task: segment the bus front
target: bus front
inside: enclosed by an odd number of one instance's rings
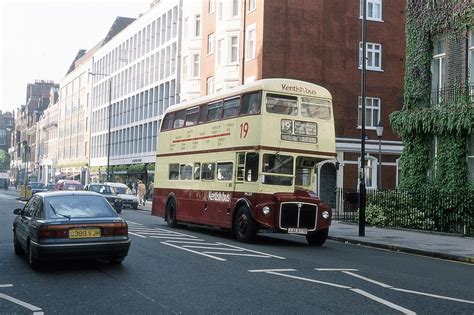
[[[267,80],[261,96],[260,130],[256,142],[255,151],[238,153],[238,165],[236,183],[236,190],[243,192],[241,197],[251,201],[253,218],[258,222],[258,227],[284,233],[305,235],[309,243],[315,245],[322,245],[327,237],[332,215],[331,207],[321,201],[314,191],[320,176],[317,171],[318,165],[330,161],[335,162],[335,134],[331,95],[326,89],[309,83],[292,80],[276,80]],[[256,186],[255,195],[249,194],[249,184],[253,181]],[[241,218],[237,217],[235,229],[246,229],[245,225],[238,225]],[[240,180],[243,190],[238,189]]]

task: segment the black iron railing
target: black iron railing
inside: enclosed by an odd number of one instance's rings
[[[400,109],[404,108],[405,103],[406,104],[411,106],[415,105],[418,107],[427,107],[446,104],[465,103],[474,103],[474,84],[467,84],[469,85],[457,86],[450,86],[442,88],[432,90],[429,95],[426,94],[424,95],[413,96],[399,95],[397,99]]]
[[[383,191],[367,190],[366,222],[370,225],[389,227],[414,229],[468,235],[474,235],[474,190],[453,192],[443,192],[429,189],[408,192],[399,190]],[[336,191],[338,203],[333,215],[333,219],[347,222],[358,222],[358,192],[339,189]]]

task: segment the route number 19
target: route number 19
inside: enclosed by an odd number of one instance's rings
[[[246,138],[248,133],[249,127],[248,123],[246,121],[245,123],[241,123],[240,126],[240,138]]]

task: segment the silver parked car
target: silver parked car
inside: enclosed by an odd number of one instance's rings
[[[118,196],[122,198],[123,203],[123,207],[127,207],[132,208],[136,210],[138,208],[139,200],[138,196],[136,196],[126,184],[114,182],[108,182],[104,184],[106,184],[113,187],[117,193]]]

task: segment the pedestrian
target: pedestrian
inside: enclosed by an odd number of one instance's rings
[[[4,182],[4,189],[7,190],[8,190],[8,182],[6,179]]]
[[[150,181],[149,188],[149,199],[152,200],[153,200],[154,186],[154,185],[153,181]]]
[[[138,182],[138,189],[137,187],[139,201],[139,205],[143,205],[144,207],[145,203],[146,187],[144,183],[140,180]]]

